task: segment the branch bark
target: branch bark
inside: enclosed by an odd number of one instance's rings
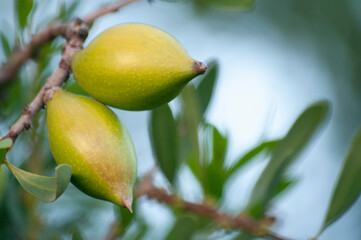
[[[46,103],[45,99],[46,101],[52,98],[48,95],[53,92],[55,88],[60,87],[63,82],[69,77],[69,70],[71,59],[74,53],[82,48],[83,43],[88,34],[88,28],[79,18],[67,24],[66,29],[66,37],[67,41],[63,49],[62,57],[57,67],[36,96],[30,104],[25,107],[22,114],[18,120],[9,128],[9,132],[5,136],[4,138],[11,138],[14,142],[18,136],[21,132],[25,130],[29,130],[32,126],[32,120],[36,114]]]
[[[39,33],[32,36],[31,41],[22,48],[20,48],[13,53],[8,62],[3,64],[0,69],[0,87],[4,85],[16,77],[18,71],[23,64],[29,59],[33,57],[38,47],[46,43],[51,41],[59,36],[66,36],[69,26],[73,21],[65,23],[55,22]],[[121,8],[138,0],[122,0],[109,5],[105,5],[86,16],[81,19],[83,19],[83,23],[89,26],[92,25],[95,20],[100,17],[107,14],[118,11]]]
[[[169,206],[183,210],[183,211],[199,215],[212,220],[220,226],[225,228],[229,228],[240,229],[256,236],[262,237],[266,237],[270,238],[274,240],[290,240],[290,239],[278,235],[269,230],[262,222],[257,222],[251,219],[246,216],[239,216],[233,217],[224,213],[219,212],[214,206],[205,203],[199,204],[186,201],[180,198],[174,194],[169,194],[163,189],[157,188],[153,183],[153,171],[140,182],[136,189],[136,197],[139,198],[145,196],[150,199],[154,199],[161,203],[165,203]]]
[[[36,49],[41,45],[52,40],[56,37],[61,35],[66,37],[67,42],[64,46],[61,60],[55,70],[38,93],[30,104],[25,107],[21,116],[9,129],[9,132],[2,138],[11,138],[14,142],[22,131],[31,129],[34,116],[43,108],[47,101],[51,99],[52,94],[56,88],[60,87],[65,80],[69,77],[71,59],[74,53],[79,50],[82,49],[83,43],[88,34],[88,27],[98,18],[108,13],[114,12],[137,0],[125,0],[101,7],[92,13],[84,17],[84,20],[76,19],[66,23],[62,23],[56,22],[38,34],[34,35],[31,41],[24,49],[16,51],[7,63],[0,69],[0,86],[15,77],[20,66],[27,60],[31,58]]]

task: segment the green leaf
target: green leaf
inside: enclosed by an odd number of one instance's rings
[[[12,52],[9,41],[7,39],[4,33],[2,32],[0,32],[0,37],[1,45],[3,49],[4,53],[7,59],[8,58],[10,57]]]
[[[126,232],[125,231],[132,221],[136,214],[137,209],[135,208],[133,209],[133,213],[132,213],[127,209],[116,206],[115,207],[115,212],[119,221],[121,225],[122,232]]]
[[[213,61],[208,64],[208,66],[209,66],[205,74],[206,75],[203,75],[197,88],[198,94],[199,94],[200,108],[201,115],[203,115],[206,111],[211,100],[215,87],[216,82],[218,75],[218,70],[219,66],[217,62]]]
[[[177,220],[173,226],[173,227],[165,239],[168,240],[179,240],[192,239],[192,237],[196,232],[207,224],[207,221],[205,221],[201,218],[197,216],[189,215],[182,215],[178,217],[177,216]]]
[[[232,175],[233,173],[241,168],[251,160],[255,158],[258,155],[263,152],[269,153],[272,152],[280,141],[281,140],[273,140],[271,141],[263,142],[248,152],[238,160],[235,163],[231,168],[230,171]]]
[[[178,150],[178,138],[177,134],[176,123],[173,117],[172,112],[167,103],[162,106],[151,111],[150,117],[149,128],[151,141],[154,154],[159,165],[161,169],[169,181],[172,183],[174,179],[177,169],[179,165]]]
[[[6,139],[1,139],[0,142],[0,166],[3,161],[5,157],[7,151],[11,146],[12,148],[13,143],[12,139],[8,138],[4,138]]]
[[[200,148],[198,132],[198,128],[202,118],[200,111],[200,106],[198,94],[194,86],[193,85],[189,85],[184,88],[181,94],[182,102],[182,110],[177,119],[180,139],[181,159],[194,162],[190,163],[198,168],[199,162]]]
[[[270,160],[257,182],[252,192],[250,200],[247,209],[253,216],[258,217],[262,216],[270,201],[275,195],[280,184],[282,178],[288,168],[296,159],[299,154],[310,141],[317,131],[326,121],[330,107],[328,102],[319,102],[306,109],[299,117],[293,125],[283,140],[279,143],[274,151]]]
[[[181,94],[182,99],[184,108],[183,110],[184,118],[185,122],[186,121],[187,125],[190,130],[197,131],[199,125],[203,117],[201,108],[202,109],[199,96],[198,93],[193,85],[189,85],[184,88],[184,89]]]
[[[73,17],[75,11],[79,5],[80,1],[72,1],[74,2],[70,2],[70,4],[69,4],[65,2],[61,2],[58,8],[59,9],[59,13],[58,14],[57,19],[62,20],[60,21],[68,20],[72,17]]]
[[[328,209],[327,214],[322,227],[320,233],[324,230],[330,225],[341,217],[355,202],[359,197],[361,193],[361,128],[356,135],[351,146],[347,157],[345,161],[336,186],[333,193]]]
[[[6,187],[7,183],[8,175],[7,169],[1,164],[0,165],[0,205],[1,205],[3,200],[5,196]]]
[[[48,202],[52,202],[56,200],[66,189],[71,178],[71,168],[69,165],[63,164],[60,165],[55,168],[55,177],[48,177],[35,174],[19,169],[14,166],[7,161],[4,162],[17,179],[22,187],[30,194],[35,197],[43,201]]]
[[[288,190],[297,184],[299,180],[299,178],[295,177],[282,176],[282,178],[275,193],[273,197],[278,197],[283,194]]]
[[[90,95],[83,90],[75,80],[73,76],[71,76],[66,82],[63,86],[63,89],[67,90],[69,92],[76,94],[85,96],[89,96],[90,98]]]
[[[233,10],[243,10],[251,8],[254,4],[255,1],[253,0],[201,0],[201,2],[210,6],[222,9]]]
[[[225,158],[227,152],[228,140],[227,136],[221,134],[217,128],[213,126],[211,126],[213,138],[213,160],[216,161],[220,162],[223,165]]]
[[[203,147],[204,145],[202,157],[203,160],[201,164],[197,165],[195,160],[187,162],[190,168],[195,176],[200,182],[205,193],[209,197],[211,197],[217,200],[221,197],[225,183],[230,175],[228,169],[225,165],[225,157],[227,152],[227,148],[228,138],[220,133],[217,128],[209,124],[208,123],[202,138]],[[212,141],[209,143],[210,139]]]
[[[17,15],[19,23],[20,28],[24,28],[26,25],[28,17],[33,7],[34,3],[34,1],[32,0],[15,0]]]
[[[84,240],[84,238],[81,233],[79,228],[78,227],[74,227],[72,233],[72,240]]]

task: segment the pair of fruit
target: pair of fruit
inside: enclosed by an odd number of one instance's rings
[[[154,27],[142,24],[131,23],[115,26],[102,33],[89,44],[85,49],[75,53],[71,65],[76,80],[81,87],[95,99],[75,95],[59,89],[47,104],[47,121],[50,146],[55,159],[58,164],[66,163],[72,167],[72,181],[74,185],[87,194],[96,198],[103,199],[125,207],[131,210],[132,200],[132,192],[136,178],[137,166],[136,154],[130,134],[124,125],[111,110],[102,103],[118,108],[128,110],[149,110],[166,103],[173,99],[190,80],[196,76],[205,72],[207,66],[189,57],[180,43],[168,34]]]

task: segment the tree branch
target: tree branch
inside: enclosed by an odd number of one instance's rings
[[[22,114],[18,120],[9,128],[9,132],[5,136],[4,138],[10,137],[14,142],[18,136],[21,132],[25,130],[29,130],[32,126],[32,119],[41,108],[43,108],[47,100],[51,99],[51,96],[48,95],[54,92],[54,88],[60,87],[63,82],[68,78],[69,74],[69,70],[71,59],[74,53],[79,50],[82,49],[82,45],[88,33],[88,28],[79,18],[67,24],[66,30],[66,37],[67,41],[63,49],[62,57],[57,67],[36,96],[33,100],[24,110]]]
[[[20,48],[13,53],[8,62],[3,64],[0,69],[0,87],[4,85],[12,79],[15,78],[20,67],[29,59],[33,57],[35,52],[37,48],[46,43],[51,41],[59,36],[66,36],[66,33],[69,28],[69,25],[72,21],[65,23],[55,22],[45,29],[39,33],[33,35],[31,41],[22,48]],[[117,11],[121,8],[138,0],[122,0],[124,1],[119,1],[112,4],[106,5],[100,8],[86,16],[82,18],[84,23],[89,26],[98,18],[104,15]]]
[[[57,67],[30,104],[26,106],[20,118],[9,128],[9,132],[3,138],[11,138],[14,142],[22,131],[29,130],[32,126],[32,120],[39,110],[44,107],[47,101],[50,100],[56,88],[60,87],[65,80],[69,77],[70,65],[73,54],[82,48],[83,43],[88,34],[88,26],[94,22],[98,18],[104,15],[118,10],[122,7],[136,1],[137,0],[124,0],[102,7],[85,17],[84,18],[86,22],[80,19],[76,19],[66,23],[54,23],[40,33],[33,36],[33,38],[29,44],[25,46],[25,48],[14,53],[9,62],[0,69],[0,86],[15,76],[19,68],[27,59],[31,58],[36,48],[60,35],[65,36],[67,41],[63,48],[62,57]]]
[[[92,25],[95,20],[100,17],[107,14],[118,11],[119,9],[136,1],[138,0],[125,0],[123,1],[119,1],[112,4],[106,5],[105,5],[92,13],[82,18],[84,23],[90,26],[91,25]]]
[[[206,218],[211,219],[215,222],[220,226],[226,228],[231,228],[240,229],[249,233],[253,235],[262,237],[266,237],[270,238],[274,240],[291,240],[280,236],[268,230],[268,228],[261,222],[257,222],[251,219],[246,216],[239,216],[233,217],[224,213],[221,213],[213,206],[204,203],[200,204],[188,202],[180,198],[174,194],[169,194],[163,189],[157,188],[153,183],[153,173],[150,173],[140,182],[136,189],[136,197],[139,198],[143,196],[147,196],[148,198],[157,200],[159,202],[164,203],[172,207],[180,209],[184,211],[202,216]]]

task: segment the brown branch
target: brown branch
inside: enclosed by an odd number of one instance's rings
[[[32,40],[25,48],[14,53],[9,62],[0,69],[0,86],[15,76],[19,68],[27,59],[31,58],[36,48],[60,35],[64,35],[67,41],[63,48],[62,57],[57,67],[30,104],[25,107],[21,116],[9,129],[9,132],[2,138],[11,138],[14,142],[22,131],[29,130],[32,126],[32,120],[36,114],[46,103],[50,99],[56,88],[60,87],[64,81],[68,78],[69,74],[71,59],[74,53],[82,48],[83,43],[88,34],[88,26],[94,22],[97,18],[109,13],[113,12],[128,4],[129,4],[137,0],[125,0],[102,7],[85,17],[86,23],[78,18],[67,23],[54,23],[40,33],[33,36]]]
[[[111,225],[105,237],[104,236],[104,240],[113,240],[117,238],[121,233],[122,232],[120,222],[117,220],[115,220]]]
[[[30,129],[32,126],[32,119],[41,108],[43,108],[46,102],[45,100],[48,100],[52,97],[48,95],[54,91],[55,87],[60,87],[63,82],[68,78],[69,74],[69,68],[72,57],[74,53],[82,48],[82,45],[88,33],[88,29],[86,25],[82,23],[79,19],[67,24],[66,37],[67,41],[63,49],[62,57],[57,67],[36,96],[33,100],[24,110],[20,118],[9,128],[9,132],[5,136],[4,138],[9,137],[14,141],[22,131]]]
[[[29,59],[33,57],[38,47],[46,43],[51,41],[59,36],[65,36],[70,24],[72,23],[72,21],[65,23],[55,22],[45,29],[39,33],[33,35],[31,41],[22,48],[17,49],[12,55],[7,63],[3,64],[0,69],[0,86],[2,86],[9,82],[10,80],[15,78],[20,67]],[[82,18],[84,23],[89,26],[98,18],[106,14],[110,13],[115,12],[121,8],[137,0],[122,0],[124,1],[119,1],[112,4],[106,5],[100,8],[86,16]]]
[[[184,211],[202,216],[206,218],[211,219],[215,222],[220,226],[225,228],[229,228],[240,229],[256,236],[267,237],[276,240],[291,240],[280,236],[268,230],[268,228],[261,222],[257,222],[251,219],[246,216],[239,216],[233,217],[224,213],[219,212],[214,206],[205,203],[199,204],[186,201],[180,198],[174,194],[169,194],[163,189],[157,188],[153,183],[153,174],[151,173],[146,176],[140,183],[137,187],[136,192],[136,197],[138,198],[143,196],[147,196],[148,198],[157,200],[159,202],[164,203],[172,207],[180,209]]]
[[[126,0],[122,1],[119,1],[112,4],[106,5],[105,5],[92,13],[82,18],[84,23],[88,25],[90,25],[98,18],[104,15],[117,11],[123,7],[136,1],[138,0]]]

